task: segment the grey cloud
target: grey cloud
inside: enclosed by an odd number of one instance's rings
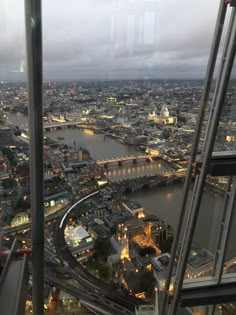
[[[86,0],[57,0],[49,1],[43,0],[43,40],[44,62],[44,79],[61,79],[65,78],[70,79],[120,77],[128,77],[132,78],[145,77],[185,77],[196,77],[203,76],[207,60],[219,4],[219,0],[167,0]],[[25,57],[24,17],[23,1],[15,0],[1,0],[0,8],[5,18],[0,20],[0,28],[6,30],[2,36],[0,54],[0,79],[6,79],[15,76],[9,70],[17,67]],[[140,20],[136,20],[139,15]]]

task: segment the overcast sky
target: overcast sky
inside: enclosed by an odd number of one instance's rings
[[[138,78],[196,78],[203,77],[207,61],[220,0],[43,0],[43,42],[44,64],[44,79],[93,79]],[[15,72],[19,70],[21,64],[25,64],[24,9],[24,0],[0,0],[0,8],[1,16],[0,23],[1,35],[0,58],[0,80],[19,79],[25,79],[25,73]]]

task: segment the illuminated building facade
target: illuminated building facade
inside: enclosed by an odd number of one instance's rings
[[[126,234],[123,238],[123,239],[120,240],[120,259],[122,260],[126,258],[127,259],[129,259],[129,239],[128,241]]]
[[[158,115],[157,116],[155,108],[150,114],[149,112],[147,119],[156,123],[157,124],[166,124],[164,125],[176,124],[177,122],[177,117],[170,116],[168,108],[166,105],[163,105],[160,112],[160,115]]]
[[[145,216],[144,213],[144,209],[141,204],[140,205],[137,201],[129,199],[129,200],[125,201],[127,202],[122,202],[122,206],[127,210],[134,216],[138,217],[139,218],[143,218]]]
[[[161,241],[165,241],[171,239],[173,236],[173,229],[171,226],[160,220],[161,221],[151,223],[150,230],[151,237],[155,243],[160,244]]]
[[[114,97],[111,97],[107,98],[107,103],[109,104],[116,105],[117,103],[117,99]]]
[[[118,239],[120,247],[119,253],[120,255],[120,259],[122,260],[126,258],[127,259],[129,259],[129,239],[127,237],[127,230],[128,230],[126,225],[124,224],[120,224],[119,226]]]
[[[15,215],[11,222],[11,227],[15,227],[20,225],[29,223],[29,217],[28,213],[17,213],[19,214]]]

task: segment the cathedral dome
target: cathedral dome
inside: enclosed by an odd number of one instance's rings
[[[169,111],[166,105],[163,105],[160,112],[160,116],[163,118],[168,118],[169,116]]]

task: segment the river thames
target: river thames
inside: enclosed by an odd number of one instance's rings
[[[49,132],[45,132],[45,136],[47,136],[54,140],[73,146],[73,145],[85,147],[90,151],[92,157],[96,160],[104,160],[110,158],[125,156],[138,155],[143,153],[138,148],[117,142],[117,141],[99,134],[91,134],[75,128],[76,129],[66,129]],[[175,228],[176,228],[180,211],[180,206],[183,189],[183,184],[172,184],[174,185],[161,186],[148,190],[131,193],[128,196],[140,202],[143,206],[147,214],[154,214]],[[216,236],[219,229],[220,219],[222,215],[223,197],[222,195],[214,193],[208,189],[205,189],[204,196],[201,207],[194,239],[199,245],[206,248],[212,252],[215,252],[216,244]],[[123,178],[134,177],[150,174],[155,174],[167,171],[170,168],[168,164],[160,160],[147,163],[146,161],[135,164],[129,163],[118,167],[117,165],[109,166],[105,174],[112,180],[118,180]],[[15,125],[27,127],[27,117],[22,115],[8,114],[9,120]],[[230,246],[227,250],[227,257],[236,256],[236,249],[233,241],[236,237],[236,230],[231,231],[230,239],[232,239]],[[236,214],[234,214],[233,220],[236,225]],[[62,137],[63,139],[59,141],[57,137]]]

